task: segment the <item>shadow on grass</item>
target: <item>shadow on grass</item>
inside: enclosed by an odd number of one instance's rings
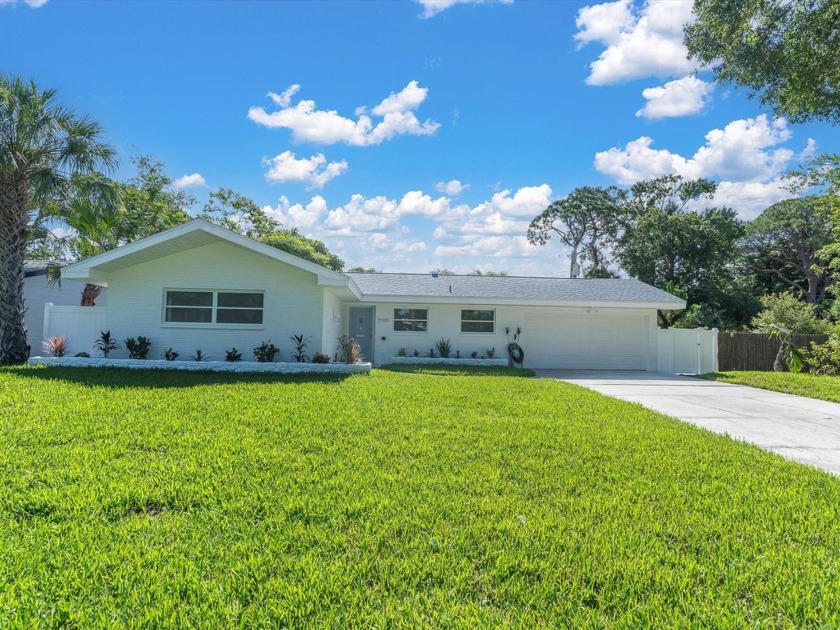
[[[431,365],[403,364],[390,364],[376,368],[383,371],[440,376],[503,376],[526,377],[535,377],[534,370],[508,367],[486,366]]]
[[[98,386],[114,388],[153,388],[158,389],[187,388],[208,385],[246,383],[268,384],[273,383],[301,384],[308,383],[339,383],[353,375],[345,374],[283,374],[164,370],[79,367],[34,367],[0,368],[0,375],[4,372],[23,378],[32,378],[47,381],[61,381],[94,387]]]

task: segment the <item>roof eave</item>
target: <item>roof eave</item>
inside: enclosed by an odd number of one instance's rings
[[[583,300],[533,300],[513,298],[497,298],[454,296],[390,295],[382,295],[366,294],[361,296],[360,301],[365,302],[444,304],[450,304],[524,306],[562,307],[583,308],[621,308],[671,310],[683,310],[686,306],[685,301],[615,300],[617,301]]]

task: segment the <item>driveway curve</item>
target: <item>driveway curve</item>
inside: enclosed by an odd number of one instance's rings
[[[710,381],[689,377],[646,372],[612,372],[556,370],[538,370],[538,377],[555,379],[583,386],[608,396],[640,404],[651,409],[732,438],[749,442],[793,460],[840,475],[840,404],[744,386]]]

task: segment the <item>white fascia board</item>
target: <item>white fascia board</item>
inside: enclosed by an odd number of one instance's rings
[[[669,310],[685,310],[685,302],[621,301],[528,300],[505,298],[460,297],[423,296],[411,295],[401,296],[385,295],[362,295],[361,302],[375,302],[401,304],[415,303],[481,305],[532,306],[592,308],[623,308]]]

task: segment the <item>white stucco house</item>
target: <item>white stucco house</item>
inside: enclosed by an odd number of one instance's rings
[[[199,219],[64,268],[63,281],[107,286],[107,304],[90,307],[46,305],[43,335],[66,334],[70,352],[90,351],[99,330],[110,330],[118,340],[142,335],[152,339],[151,359],[171,347],[184,356],[198,349],[218,359],[234,345],[250,360],[252,348],[268,338],[281,349],[279,361],[291,360],[293,333],[310,336],[308,355],[318,351],[334,356],[338,337],[346,332],[360,341],[365,358],[375,364],[387,364],[401,349],[426,356],[439,338],[451,339],[454,356],[486,355],[491,347],[503,358],[507,344],[504,328],[521,327],[526,367],[658,370],[657,309],[684,309],[685,303],[677,297],[633,279],[587,279],[466,276],[390,273],[338,273]],[[111,356],[126,356],[124,349]]]

